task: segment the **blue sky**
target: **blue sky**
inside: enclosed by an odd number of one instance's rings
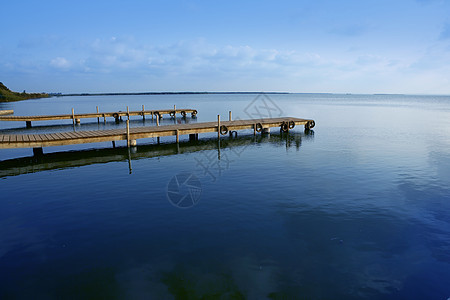
[[[440,94],[450,94],[450,0],[386,0],[247,1],[121,1],[85,0],[69,1],[27,1],[15,0],[2,3],[0,58],[0,81],[14,90],[57,92],[223,91],[277,91],[300,92]]]

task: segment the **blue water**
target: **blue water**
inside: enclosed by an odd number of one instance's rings
[[[11,299],[446,299],[450,297],[450,97],[438,96],[293,94],[260,96],[254,95],[199,95],[64,97],[1,104],[0,109],[14,109],[16,115],[25,115],[85,112],[126,110],[127,104],[131,110],[170,108],[174,106],[198,109],[198,119],[187,118],[188,122],[214,121],[219,113],[226,120],[230,109],[234,119],[256,117],[256,113],[274,117],[279,115],[315,119],[316,127],[308,133],[298,126],[287,135],[273,129],[270,135],[254,137],[252,131],[240,132],[236,138],[224,136],[219,144],[215,134],[200,135],[200,142],[189,142],[185,136],[177,148],[174,137],[139,140],[137,148],[130,151],[121,142],[115,150],[107,143],[44,148],[43,157],[33,157],[31,149],[0,149],[0,299]],[[66,121],[33,123],[33,128],[25,129],[22,123],[0,123],[1,129],[7,133],[45,132],[73,130],[71,120]],[[75,130],[85,130],[124,127],[110,120],[105,124],[85,119]],[[154,126],[153,121],[134,117],[131,126]],[[163,124],[186,121],[167,118],[163,118]]]

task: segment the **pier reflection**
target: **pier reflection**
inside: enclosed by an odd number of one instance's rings
[[[303,141],[313,140],[314,136],[314,130],[308,130],[304,132],[278,133],[274,134],[252,135],[245,135],[233,137],[227,137],[221,138],[219,144],[217,138],[211,138],[192,141],[182,141],[179,143],[163,143],[143,145],[129,148],[125,147],[94,149],[75,151],[68,151],[30,156],[0,161],[0,178],[50,170],[73,168],[95,164],[102,164],[112,162],[128,161],[129,171],[131,174],[131,161],[134,160],[202,151],[217,149],[220,160],[220,149],[248,146],[254,144],[269,143],[276,146],[288,148],[294,148],[299,151]]]

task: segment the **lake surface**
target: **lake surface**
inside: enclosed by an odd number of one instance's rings
[[[178,148],[173,137],[138,140],[138,147],[129,152],[125,146],[112,149],[111,143],[104,143],[45,148],[43,157],[34,157],[31,149],[0,149],[0,299],[446,299],[450,297],[450,97],[438,96],[290,94],[286,95],[190,95],[64,97],[0,104],[0,109],[14,109],[16,115],[54,114],[76,112],[95,112],[98,105],[101,111],[132,110],[172,108],[194,108],[198,110],[197,119],[164,118],[162,123],[215,121],[219,113],[226,120],[231,109],[235,118],[288,116],[314,119],[317,127],[307,133],[299,125],[286,135],[273,128],[270,135],[254,137],[252,132],[239,132],[236,138],[222,137],[219,145],[215,134],[200,135],[200,142],[190,142],[184,135]],[[33,128],[27,130],[24,123],[0,122],[3,132],[11,133],[73,131],[71,120],[66,121],[33,123]],[[106,124],[84,119],[74,130],[85,130],[124,127],[110,119]],[[132,126],[154,126],[151,120],[132,117]]]

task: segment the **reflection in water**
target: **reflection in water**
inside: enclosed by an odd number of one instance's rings
[[[298,151],[303,140],[311,140],[314,136],[314,131],[310,130],[303,133],[299,133],[295,132],[253,136],[247,135],[235,137],[223,138],[219,141],[213,138],[182,142],[178,143],[166,143],[143,145],[128,148],[124,147],[61,152],[45,154],[0,161],[0,177],[12,176],[49,170],[72,168],[95,164],[101,164],[128,160],[130,175],[132,170],[131,164],[132,160],[181,154],[209,150],[217,149],[218,153],[218,160],[221,160],[220,149],[246,147],[250,145],[269,143],[278,146],[285,146],[286,148],[295,147]]]
[[[450,295],[450,207],[449,172],[450,168],[449,125],[450,97],[331,95],[272,95],[272,100],[289,115],[314,118],[319,125],[315,136],[292,132],[288,135],[252,136],[222,137],[219,147],[216,135],[194,142],[140,144],[152,139],[141,141],[136,148],[102,149],[56,153],[0,161],[0,169],[5,172],[0,180],[0,298],[147,299],[376,299],[447,299]],[[199,121],[215,120],[219,112],[223,117],[232,109],[236,118],[255,96],[197,96],[180,96],[176,105],[200,108]],[[187,209],[180,209],[169,202],[167,195],[172,178],[183,172],[195,175],[201,182],[201,198],[197,204]],[[18,115],[51,109],[55,113],[70,110],[74,103],[92,111],[88,106],[97,104],[98,98],[65,98],[42,107],[34,102],[13,104]],[[101,105],[110,111],[122,107],[125,102],[157,107],[166,105],[168,97],[119,97],[105,100]],[[29,151],[1,151],[3,157],[25,157]],[[422,120],[433,120],[433,130],[424,130]],[[80,129],[98,125],[82,123]],[[160,141],[175,141],[173,136]],[[127,173],[131,162],[132,174]]]

